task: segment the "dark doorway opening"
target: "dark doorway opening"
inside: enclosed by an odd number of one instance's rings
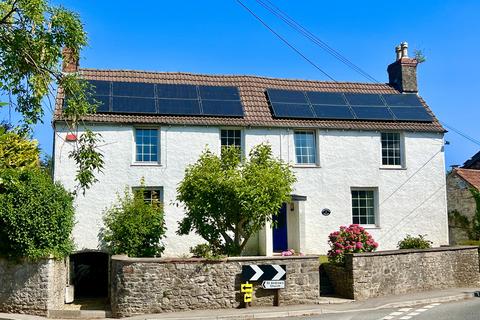
[[[276,226],[274,226],[273,231],[273,251],[276,252],[284,251],[288,249],[287,224],[287,206],[285,202],[277,215],[273,215],[273,220],[275,224],[276,221]]]
[[[109,255],[101,252],[80,252],[70,256],[71,266],[71,281],[74,286],[74,296],[75,300],[89,298],[108,298],[109,272]]]

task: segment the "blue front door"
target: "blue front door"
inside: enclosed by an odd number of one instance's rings
[[[284,251],[288,249],[287,230],[287,206],[284,202],[278,214],[273,216],[273,220],[276,224],[273,229],[273,251],[276,252]]]

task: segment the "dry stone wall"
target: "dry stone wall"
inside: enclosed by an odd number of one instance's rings
[[[466,246],[462,247],[445,247],[422,250],[407,250],[381,251],[372,253],[346,254],[345,267],[333,266],[327,266],[327,272],[337,294],[352,299],[361,300],[374,297],[424,291],[436,289],[459,287],[471,287],[480,286],[480,272],[478,247]]]
[[[26,261],[27,260],[14,262],[0,258],[0,312],[15,313],[23,313],[46,316],[49,309],[57,309],[62,307],[64,303],[64,292],[67,270],[65,261],[61,260],[47,259],[43,259],[36,262]]]
[[[113,316],[124,317],[140,314],[156,313],[200,309],[236,308],[243,304],[243,295],[240,291],[242,265],[249,264],[275,264],[286,265],[287,269],[286,289],[280,289],[280,304],[312,304],[318,302],[319,294],[319,264],[317,256],[299,257],[244,257],[232,258],[216,261],[210,261],[202,259],[129,258],[124,256],[112,256],[112,282],[111,303]],[[273,305],[275,290],[266,290],[262,288],[260,283],[254,283],[253,306]]]

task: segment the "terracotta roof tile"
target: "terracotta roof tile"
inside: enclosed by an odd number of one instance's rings
[[[273,118],[265,96],[265,88],[273,88],[295,90],[337,92],[378,93],[400,93],[387,84],[371,83],[331,82],[274,78],[256,76],[234,75],[206,75],[186,73],[154,72],[117,70],[80,69],[79,72],[82,77],[88,80],[101,80],[174,84],[186,84],[236,86],[239,90],[245,113],[243,118],[175,116],[140,115],[98,114],[86,116],[84,121],[115,123],[141,123],[164,124],[254,126],[259,127],[305,127],[331,129],[388,130],[399,130],[433,132],[446,132],[435,117],[433,123],[419,122],[398,121],[322,120],[286,119],[277,119]],[[58,96],[54,121],[62,121],[61,111],[62,93],[60,89]],[[426,109],[433,115],[427,104],[422,100]]]
[[[456,174],[457,174],[471,185],[477,189],[480,190],[480,170],[472,169],[455,168],[454,170]]]

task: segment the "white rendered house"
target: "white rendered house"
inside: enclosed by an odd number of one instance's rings
[[[406,234],[426,234],[435,246],[448,244],[448,228],[446,206],[443,140],[444,130],[423,100],[417,97],[416,62],[399,49],[396,61],[389,66],[389,83],[344,83],[270,78],[251,76],[234,76],[113,70],[78,69],[75,64],[66,66],[68,71],[77,72],[96,86],[97,99],[103,103],[97,114],[89,116],[85,119],[91,129],[102,134],[104,141],[101,148],[105,161],[103,173],[97,175],[98,182],[83,195],[78,195],[75,201],[77,223],[73,229],[77,250],[99,250],[98,234],[102,226],[102,213],[125,189],[138,187],[143,177],[148,188],[147,199],[158,198],[164,203],[167,232],[165,256],[177,256],[188,253],[190,247],[204,241],[196,235],[180,236],[175,233],[184,214],[182,208],[174,206],[177,185],[182,180],[186,166],[196,161],[205,147],[219,153],[222,145],[239,145],[245,155],[258,143],[268,142],[277,157],[291,164],[297,177],[291,203],[285,204],[279,214],[279,229],[268,226],[251,240],[245,254],[269,255],[290,248],[309,254],[325,254],[328,249],[328,234],[341,226],[356,223],[364,225],[383,249],[393,249]],[[54,168],[55,178],[69,188],[74,189],[75,163],[67,157],[74,143],[66,138],[69,132],[62,120],[61,95],[55,117]]]

